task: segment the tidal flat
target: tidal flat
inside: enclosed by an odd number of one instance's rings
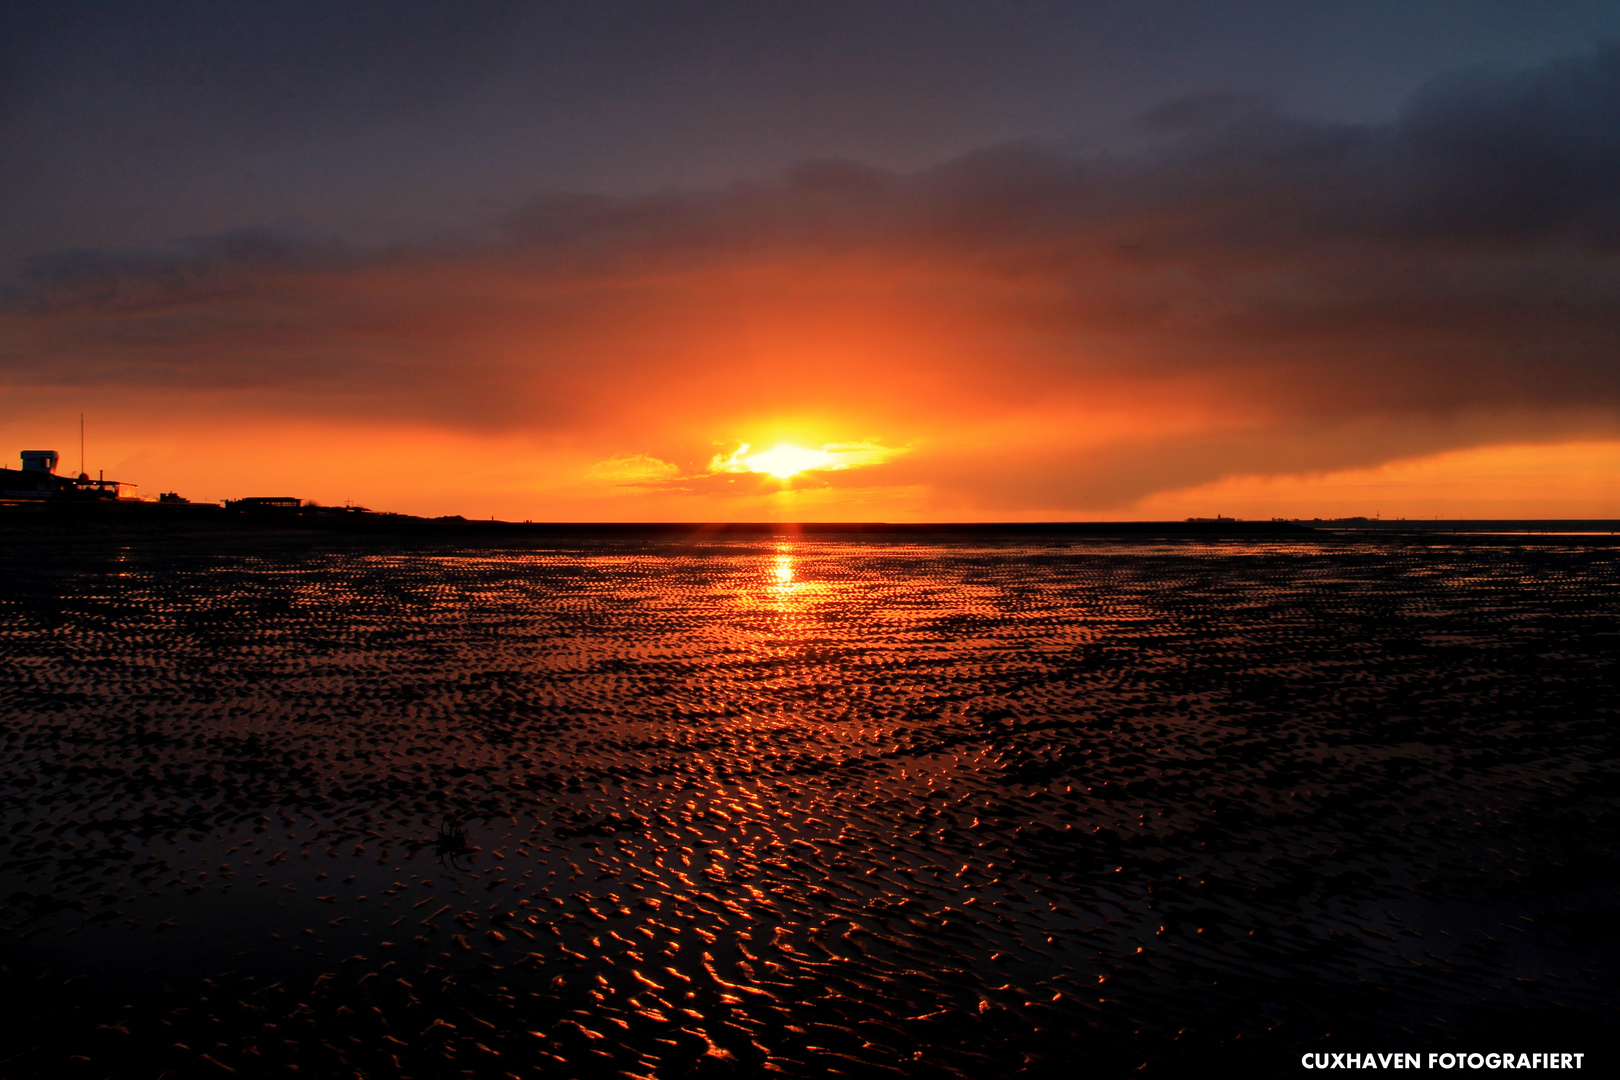
[[[1184,1075],[1219,1063],[1294,1075],[1305,1051],[1580,1051],[1591,1070],[1614,1061],[1620,989],[1619,549],[1598,544],[1355,540],[938,541],[816,536],[485,543],[199,542],[0,550],[0,815],[0,974],[11,1002],[0,1016],[0,1074],[9,1077],[519,1077]]]

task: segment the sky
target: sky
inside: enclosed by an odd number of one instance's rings
[[[1620,517],[1620,5],[1504,2],[817,2],[56,2],[0,8],[0,454],[52,447],[78,472],[80,413],[86,424],[85,470],[199,500],[278,494],[419,514],[534,520],[1091,520],[1192,517]]]

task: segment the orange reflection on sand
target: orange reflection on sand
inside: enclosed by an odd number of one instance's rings
[[[758,572],[763,595],[756,594],[758,601],[782,614],[801,614],[810,602],[827,599],[829,583],[804,577],[808,564],[795,541],[785,540],[777,543],[771,553],[766,556]]]
[[[798,606],[796,602],[803,599],[799,594],[804,590],[806,583],[795,579],[796,563],[794,548],[789,542],[778,545],[767,572],[767,592],[771,600],[779,607]]]

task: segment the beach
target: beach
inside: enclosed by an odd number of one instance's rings
[[[1582,538],[1401,543],[1378,538],[617,537],[221,539],[0,550],[4,666],[0,963],[23,999],[4,1017],[4,1076],[583,1076],[960,1076],[1184,1075],[1222,1061],[1266,1073],[1297,1070],[1305,1052],[1577,1051],[1591,1069],[1613,1060],[1620,883],[1615,678],[1620,551]]]

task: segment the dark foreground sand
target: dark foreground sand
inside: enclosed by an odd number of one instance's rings
[[[0,965],[13,1002],[0,1017],[0,1076],[42,1076],[951,1076],[1210,1075],[1222,1060],[1296,1076],[1303,1051],[1581,1051],[1596,1072],[1614,1068],[1620,881],[1615,675],[1620,649],[1620,550],[1578,543],[1401,546],[1348,541],[940,542],[745,538],[700,544],[629,539],[461,546],[272,540],[1,551]]]

